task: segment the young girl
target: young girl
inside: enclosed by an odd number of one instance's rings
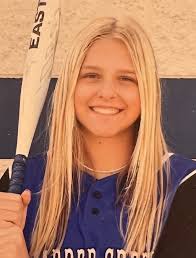
[[[158,76],[152,47],[145,33],[138,23],[129,18],[106,17],[97,19],[79,33],[66,53],[65,61],[61,75],[56,86],[51,107],[49,143],[49,148],[47,152],[28,159],[25,174],[24,189],[29,188],[32,193],[32,198],[28,208],[24,234],[30,257],[54,257],[95,258],[114,257],[118,258],[127,257],[136,258],[152,257],[169,210],[170,205],[177,188],[183,178],[196,168],[196,162],[189,160],[178,155],[169,155],[161,127],[161,101],[160,84]]]

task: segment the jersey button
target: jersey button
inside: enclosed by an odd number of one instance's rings
[[[97,199],[103,198],[102,197],[102,193],[98,191],[94,191],[96,192],[93,192],[93,197]]]
[[[97,208],[92,208],[91,212],[93,213],[91,214],[98,215],[99,213],[99,209]]]

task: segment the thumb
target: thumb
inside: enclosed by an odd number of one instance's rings
[[[25,224],[26,220],[27,210],[29,204],[31,200],[31,191],[27,189],[21,194],[22,201],[24,205],[24,210],[22,216],[21,224],[21,228],[23,231]]]
[[[21,196],[24,206],[28,206],[31,200],[31,191],[27,189],[24,191],[23,192],[21,195]]]

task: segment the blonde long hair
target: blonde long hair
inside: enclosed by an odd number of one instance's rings
[[[122,207],[120,219],[120,230],[121,234],[124,238],[124,250],[131,255],[136,253],[150,258],[156,246],[162,226],[165,203],[165,196],[163,184],[163,156],[168,154],[167,147],[163,135],[161,125],[161,99],[160,82],[158,77],[155,59],[152,47],[146,34],[141,27],[135,20],[126,17],[104,17],[97,19],[82,30],[76,37],[71,46],[66,53],[65,60],[61,74],[59,78],[54,92],[49,119],[49,148],[47,154],[47,160],[44,179],[41,194],[40,203],[32,236],[30,256],[39,257],[44,249],[51,251],[54,248],[60,248],[65,237],[71,206],[71,202],[74,191],[74,176],[78,181],[78,187],[81,178],[80,167],[76,161],[77,159],[84,162],[84,153],[85,153],[83,141],[76,118],[74,108],[74,93],[79,73],[86,54],[88,50],[95,41],[104,37],[109,37],[121,39],[125,44],[130,52],[136,73],[140,95],[141,103],[141,113],[140,122],[136,144],[131,158],[131,163],[127,173],[126,180],[123,187],[123,191],[120,192],[119,187],[123,175],[118,174],[117,189],[122,198]],[[125,208],[128,216],[126,232],[123,232],[122,216]],[[165,172],[169,171],[168,165]]]

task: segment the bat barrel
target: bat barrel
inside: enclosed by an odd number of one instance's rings
[[[12,173],[11,180],[10,180],[8,192],[12,193],[21,194],[23,190],[23,185],[25,173],[26,164],[27,158],[26,156],[21,154],[17,154],[15,157],[12,167]]]

